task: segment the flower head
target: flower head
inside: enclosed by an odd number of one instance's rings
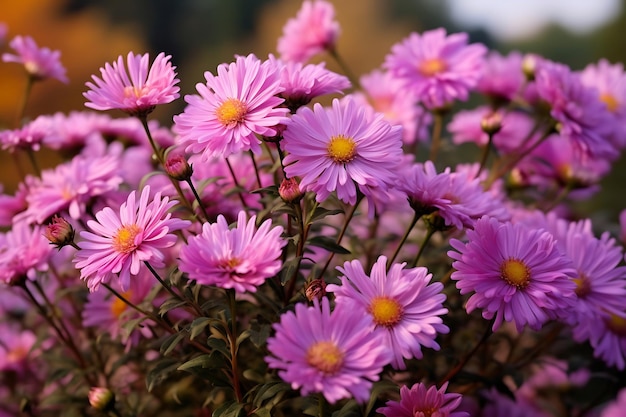
[[[379,187],[386,189],[396,182],[396,168],[400,163],[402,155],[401,130],[399,126],[392,126],[383,119],[383,114],[377,114],[358,106],[354,100],[347,98],[341,101],[334,99],[331,108],[324,108],[319,104],[315,104],[313,110],[303,106],[289,122],[283,134],[285,150],[289,153],[284,160],[286,174],[291,177],[300,176],[300,189],[315,191],[317,201],[324,201],[334,190],[339,198],[346,203],[355,204],[357,195],[357,187]]]
[[[414,33],[401,42],[393,46],[390,54],[386,57],[384,65],[390,71],[393,76],[402,80],[408,89],[412,91],[425,106],[430,109],[444,108],[456,100],[466,101],[470,91],[475,88],[482,74],[482,68],[487,48],[481,44],[474,44],[468,45],[468,36],[465,32],[447,35],[445,29],[440,28],[425,32],[421,35]]]
[[[84,97],[88,100],[85,105],[93,109],[102,110],[119,109],[131,115],[145,115],[151,112],[156,105],[169,103],[179,97],[179,89],[176,85],[179,81],[170,60],[171,56],[160,53],[150,67],[149,62],[149,54],[140,55],[129,52],[127,56],[126,65],[121,55],[112,65],[107,63],[100,70],[102,78],[92,75],[93,82],[87,82],[88,91],[83,93]]]
[[[467,230],[468,243],[453,238],[450,243],[454,250],[448,252],[448,256],[455,260],[452,265],[455,270],[451,277],[457,281],[456,285],[462,294],[473,292],[466,305],[468,313],[477,308],[482,309],[482,314],[485,319],[495,318],[493,326],[494,331],[499,328],[503,321],[514,322],[518,331],[522,331],[525,325],[537,330],[548,320],[556,317],[556,313],[573,302],[575,285],[572,279],[575,273],[570,260],[561,254],[552,235],[543,229],[531,229],[522,224],[502,223],[493,218],[483,217],[476,222],[473,230]]]
[[[334,19],[335,12],[332,3],[324,0],[307,1],[306,0],[302,5],[295,18],[289,19],[283,28],[283,35],[279,38],[277,49],[283,60],[288,61],[304,62],[321,52],[333,49],[340,31],[339,25]]]
[[[272,228],[272,222],[268,219],[257,229],[255,225],[256,216],[252,216],[247,222],[245,211],[240,211],[238,216],[237,227],[230,229],[223,215],[218,216],[217,222],[212,224],[208,223],[203,224],[202,233],[189,239],[188,244],[182,247],[180,254],[180,270],[189,274],[189,278],[203,285],[213,285],[223,288],[233,288],[238,292],[255,292],[258,286],[264,283],[266,279],[276,274],[282,266],[280,258],[282,248],[286,243],[280,236],[283,230],[280,226]]]
[[[387,417],[463,417],[469,417],[468,412],[458,411],[453,411],[460,405],[463,395],[454,393],[446,393],[448,383],[446,382],[438,389],[434,386],[427,387],[425,384],[421,383],[414,384],[410,389],[405,385],[400,388],[400,402],[388,401],[385,407],[378,408],[376,411]]]
[[[190,221],[172,218],[168,210],[178,202],[172,201],[158,193],[150,200],[150,187],[146,186],[142,191],[138,201],[136,199],[136,192],[132,191],[117,213],[108,206],[95,214],[96,220],[91,220],[86,223],[91,230],[79,232],[83,240],[77,244],[81,248],[76,253],[74,261],[81,274],[81,279],[86,280],[90,291],[94,291],[103,283],[109,283],[114,275],[118,274],[121,288],[126,291],[130,286],[130,277],[138,275],[144,262],[149,262],[155,267],[163,266],[164,255],[161,250],[175,244],[177,238],[172,232],[189,227]]]
[[[387,257],[381,256],[373,266],[369,278],[365,273],[361,264],[358,260],[347,262],[341,267],[336,268],[343,274],[341,278],[341,286],[331,284],[327,286],[327,291],[335,293],[337,306],[343,306],[359,315],[364,314],[370,317],[382,342],[394,355],[392,365],[396,369],[405,369],[404,359],[422,358],[421,346],[438,350],[439,346],[435,340],[438,333],[446,333],[450,330],[444,325],[440,316],[448,312],[443,306],[446,297],[441,292],[444,286],[440,283],[430,283],[432,276],[424,267],[404,269],[405,264],[393,264],[388,272],[386,267]]]
[[[18,284],[27,278],[34,279],[37,271],[47,271],[52,249],[48,241],[43,235],[42,229],[38,226],[31,227],[27,223],[22,221],[13,224],[13,228],[4,234],[0,232],[0,282],[9,285],[14,285]]]
[[[621,417],[623,414],[625,408],[626,410],[626,388],[622,388],[619,392],[616,399],[608,404],[609,405],[605,407],[599,417]]]
[[[66,71],[60,61],[60,51],[53,51],[46,47],[40,48],[32,38],[28,36],[15,36],[8,45],[18,54],[3,53],[2,58],[3,62],[13,62],[22,64],[29,75],[36,80],[41,80],[49,78],[55,78],[62,82],[67,83]]]
[[[328,298],[322,298],[321,304],[315,299],[312,308],[300,303],[295,306],[295,312],[290,311],[282,315],[279,323],[274,324],[275,335],[268,339],[268,349],[271,355],[265,358],[270,368],[277,369],[280,377],[291,385],[293,389],[301,389],[303,396],[315,392],[322,393],[331,404],[343,398],[353,398],[359,402],[365,402],[369,397],[373,381],[377,381],[384,365],[388,363],[390,358],[386,347],[379,343],[372,330],[371,320],[367,315],[355,316],[351,311],[337,308],[331,313]]]
[[[174,117],[175,130],[180,136],[180,140],[188,152],[202,153],[204,161],[216,156],[224,158],[237,152],[251,150],[256,153],[260,152],[260,142],[256,135],[271,136],[276,135],[276,126],[286,122],[287,108],[277,108],[284,100],[276,96],[282,91],[280,74],[269,61],[262,62],[252,54],[245,57],[238,56],[235,63],[218,65],[217,76],[205,71],[206,83],[195,85],[199,95],[186,95],[185,100],[188,104],[183,113]]]

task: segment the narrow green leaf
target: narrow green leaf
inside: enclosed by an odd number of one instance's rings
[[[161,346],[160,351],[166,357],[172,350],[176,348],[179,342],[184,339],[185,335],[184,333],[176,333],[167,337]]]
[[[192,340],[196,337],[203,332],[206,327],[206,326],[210,324],[211,319],[206,317],[201,317],[194,319],[194,320],[190,325],[190,340]]]
[[[309,245],[323,248],[331,252],[339,254],[350,254],[351,252],[336,243],[334,239],[324,236],[316,236],[309,239],[307,242]]]

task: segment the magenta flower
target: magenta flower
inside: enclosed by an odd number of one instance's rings
[[[626,388],[622,388],[619,392],[616,399],[608,404],[602,411],[599,417],[622,417],[623,413],[626,408]]]
[[[466,305],[468,314],[477,308],[482,309],[482,314],[485,319],[495,319],[492,327],[494,331],[504,322],[514,322],[519,333],[527,325],[536,331],[547,321],[555,317],[559,310],[570,307],[574,300],[575,284],[572,279],[576,275],[570,260],[561,254],[552,235],[543,229],[531,229],[522,224],[502,223],[492,218],[484,217],[475,222],[474,230],[467,230],[468,243],[453,238],[450,243],[455,250],[448,251],[448,256],[455,260],[452,265],[455,270],[451,277],[457,281],[456,285],[462,294],[473,292]]]
[[[125,67],[123,57],[119,56],[116,62],[112,64],[106,63],[104,68],[100,68],[102,80],[93,74],[92,78],[95,83],[87,82],[88,91],[82,94],[88,101],[84,104],[92,109],[101,110],[119,109],[131,115],[145,115],[151,112],[157,105],[169,103],[179,97],[179,89],[176,85],[179,81],[170,60],[171,56],[160,53],[150,67],[149,62],[149,54],[139,55],[129,51],[126,62],[127,66]]]
[[[368,109],[358,106],[352,98],[346,97],[345,101],[333,100],[332,108],[324,108],[319,104],[315,104],[313,110],[306,107],[300,109],[287,124],[287,129],[283,132],[285,149],[288,153],[284,160],[285,170],[289,177],[299,176],[301,189],[314,191],[318,202],[324,201],[335,190],[339,199],[350,204],[355,204],[357,195],[357,187],[379,187],[386,190],[395,183],[397,174],[396,170],[401,160],[402,154],[401,128],[390,124],[383,120],[383,115],[374,113]]]
[[[81,279],[85,279],[91,292],[97,290],[101,283],[109,283],[114,275],[119,275],[120,286],[124,291],[130,288],[130,277],[138,275],[144,262],[150,262],[153,267],[162,267],[164,258],[162,250],[176,244],[177,238],[172,232],[189,227],[190,221],[172,218],[168,210],[177,204],[177,201],[172,201],[158,193],[150,200],[150,186],[146,186],[136,202],[136,192],[132,191],[117,213],[108,206],[95,214],[96,221],[91,220],[86,223],[92,231],[84,231],[79,234],[84,240],[78,243],[80,249],[76,253],[74,260],[76,268],[81,270]]]
[[[455,393],[445,393],[448,383],[446,382],[438,389],[434,386],[427,387],[425,384],[421,383],[414,384],[410,389],[405,385],[400,388],[400,402],[388,401],[385,407],[378,408],[376,411],[387,417],[424,417],[428,416],[447,417],[469,417],[469,413],[462,411],[454,411],[460,404],[462,400],[462,395]]]
[[[26,222],[18,222],[13,224],[12,229],[5,233],[0,233],[0,282],[9,285],[17,284],[21,282],[25,279],[34,279],[36,275],[37,271],[48,271],[48,265],[53,249],[49,242],[43,235],[42,229],[38,226],[30,227]]]
[[[443,285],[439,283],[430,283],[432,276],[426,268],[420,267],[404,270],[405,264],[394,263],[388,271],[386,266],[387,258],[381,255],[373,266],[369,278],[365,273],[359,260],[344,263],[343,267],[336,267],[342,273],[340,285],[329,284],[325,290],[335,293],[336,305],[358,316],[365,315],[370,317],[382,344],[393,353],[392,366],[396,369],[406,369],[404,359],[422,358],[421,346],[439,350],[439,346],[435,340],[438,333],[446,334],[449,330],[440,317],[449,311],[442,306],[446,296],[442,293]]]
[[[19,377],[28,378],[33,373],[32,360],[36,354],[41,352],[36,346],[38,338],[34,333],[29,330],[19,329],[4,322],[0,324],[0,373],[5,375],[9,372],[15,372]]]
[[[218,65],[217,76],[205,71],[206,84],[196,84],[199,95],[188,95],[184,97],[188,105],[182,114],[174,116],[175,130],[180,136],[180,142],[185,145],[187,152],[202,153],[204,161],[214,157],[225,158],[237,152],[251,150],[256,153],[260,152],[260,142],[256,135],[271,136],[276,135],[276,126],[285,123],[287,108],[277,108],[284,100],[276,96],[283,91],[280,74],[269,61],[262,62],[252,54],[246,57],[238,56],[235,63]]]
[[[3,53],[2,58],[3,62],[15,62],[23,65],[27,73],[35,80],[41,80],[49,78],[55,78],[62,82],[67,83],[66,70],[60,62],[60,51],[53,51],[45,47],[39,48],[34,40],[28,36],[16,36],[9,44],[16,54]]]
[[[352,398],[361,403],[368,400],[373,381],[377,381],[384,365],[390,362],[390,355],[385,346],[380,343],[372,330],[371,318],[365,315],[359,317],[349,310],[337,308],[331,313],[328,298],[323,298],[320,306],[316,298],[312,307],[300,303],[295,306],[295,312],[290,311],[282,315],[279,323],[274,324],[275,335],[267,340],[267,346],[271,355],[265,358],[270,368],[278,369],[278,375],[295,389],[300,389],[304,396],[315,392],[322,393],[331,404],[343,398]]]
[[[497,103],[510,101],[514,99],[520,91],[525,81],[525,77],[522,68],[522,55],[515,51],[503,56],[496,51],[492,51],[488,55],[483,69],[483,73],[475,89]]]
[[[413,33],[401,42],[393,46],[390,54],[386,57],[384,65],[394,77],[401,79],[409,90],[429,109],[444,108],[457,100],[466,101],[470,91],[475,88],[482,74],[482,69],[487,48],[481,44],[474,44],[468,45],[468,36],[465,32],[447,35],[445,29],[440,28],[425,32],[421,35]]]
[[[592,348],[594,356],[601,359],[609,366],[613,366],[622,371],[626,368],[626,310],[622,310],[620,314],[608,313],[604,315],[599,320],[597,316],[581,317],[577,325],[573,326],[573,337],[576,341],[581,342],[588,340]]]
[[[8,130],[0,131],[0,146],[3,150],[7,150],[10,152],[14,152],[19,149],[29,149],[35,151],[39,151],[42,144],[51,133],[53,126],[53,119],[49,116],[42,115],[31,121],[20,128],[12,130]]]
[[[335,12],[332,3],[324,0],[316,0],[314,1],[304,1],[295,18],[289,19],[283,28],[283,34],[278,41],[277,49],[283,60],[288,61],[304,62],[321,52],[334,49],[340,30],[339,25],[334,19]]]
[[[287,242],[280,237],[283,230],[282,226],[272,227],[271,219],[265,220],[257,230],[255,224],[257,216],[252,216],[247,222],[245,211],[240,211],[238,216],[237,227],[231,230],[223,215],[218,216],[217,222],[212,224],[208,223],[203,224],[202,233],[189,239],[188,244],[181,248],[179,269],[187,273],[190,279],[194,280],[203,285],[214,285],[225,289],[233,288],[238,292],[256,292],[258,286],[264,283],[266,279],[275,275],[280,269],[282,265],[280,258],[282,252],[282,248]]]

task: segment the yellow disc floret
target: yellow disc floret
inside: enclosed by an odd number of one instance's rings
[[[327,148],[328,154],[331,159],[338,163],[344,163],[349,162],[355,158],[356,154],[356,142],[352,138],[341,135],[331,137]]]
[[[507,283],[520,289],[525,288],[530,282],[530,270],[522,261],[512,258],[511,258],[504,261],[500,266],[501,276]]]

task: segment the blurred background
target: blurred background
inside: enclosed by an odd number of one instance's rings
[[[7,38],[1,47],[4,52],[10,39],[19,34],[32,36],[39,45],[59,50],[70,81],[67,85],[54,80],[35,84],[26,113],[29,117],[61,111],[84,110],[84,84],[102,65],[130,52],[150,52],[151,57],[162,51],[172,55],[172,60],[178,68],[182,95],[195,93],[195,84],[204,80],[203,71],[213,71],[219,63],[232,61],[235,54],[255,53],[260,58],[276,52],[276,42],[287,19],[294,16],[301,5],[301,0],[26,0],[18,1],[0,0],[0,21],[8,26]],[[419,32],[443,26],[450,32],[468,31],[472,42],[480,42],[503,53],[513,50],[537,53],[579,69],[601,58],[614,62],[626,62],[626,49],[623,45],[626,25],[626,0],[440,0],[329,0],[336,6],[336,17],[343,29],[338,42],[338,51],[352,67],[353,72],[360,75],[380,66],[391,46],[413,31]],[[19,65],[0,63],[0,125],[10,128],[25,85],[24,75]],[[591,203],[594,209],[601,208],[612,218],[617,209],[626,206],[626,200],[618,193],[604,191]],[[183,99],[158,109],[155,117],[170,125],[172,115],[183,111]],[[626,182],[623,160],[605,182],[620,186]],[[339,70],[329,58],[328,68]],[[0,167],[0,183],[4,176]]]

